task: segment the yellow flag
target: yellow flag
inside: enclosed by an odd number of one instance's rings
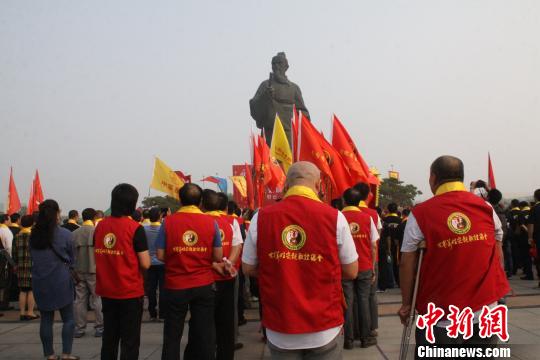
[[[150,187],[156,190],[166,193],[175,198],[179,200],[179,196],[178,192],[181,187],[183,187],[184,183],[176,173],[162,161],[156,157],[155,162],[153,176],[152,181]]]
[[[240,193],[242,197],[247,197],[247,184],[246,180],[244,176],[230,176],[230,178],[233,183],[233,184]]]
[[[276,114],[273,132],[270,152],[272,157],[278,160],[282,163],[285,173],[287,173],[288,169],[292,164],[292,154],[287,137],[280,119],[278,115]]]

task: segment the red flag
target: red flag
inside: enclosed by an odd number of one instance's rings
[[[202,179],[200,180],[204,182],[206,181],[218,184],[219,182],[219,181],[216,177],[212,176],[208,176]]]
[[[254,183],[255,189],[257,196],[257,207],[261,207],[263,202],[264,193],[263,176],[261,171],[262,169],[261,156],[258,144],[257,143],[257,139],[252,133],[251,138],[253,159],[252,159],[255,175],[255,179]]]
[[[175,171],[175,172],[180,179],[183,179],[181,180],[185,182],[183,183],[191,183],[191,175],[186,175],[181,171],[179,170]]]
[[[32,185],[30,197],[27,212],[30,216],[34,211],[39,211],[39,204],[44,201],[44,197],[40,181],[38,170],[36,170],[35,176]]]
[[[271,180],[269,183],[269,188],[274,191],[281,191],[283,188],[285,183],[286,177],[286,173],[285,175],[284,171],[275,158],[271,158],[270,161],[270,166]]]
[[[259,136],[259,147],[261,162],[261,173],[263,181],[263,185],[268,186],[271,190],[275,191],[282,188],[285,182],[285,175],[282,168],[276,160],[272,158],[270,154],[270,150],[266,142],[263,137]]]
[[[265,140],[265,138],[259,135],[258,138],[258,146],[260,158],[260,173],[262,184],[265,186],[269,184],[272,180],[271,166],[270,157],[270,150]]]
[[[312,162],[317,166],[322,173],[328,176],[333,184],[335,184],[330,167],[326,159],[320,140],[320,136],[318,132],[307,118],[302,114],[300,114],[299,139],[299,146],[298,150],[299,154],[299,160]]]
[[[491,189],[496,189],[495,177],[494,176],[493,168],[489,152],[488,153],[488,187]]]
[[[251,209],[255,208],[254,196],[254,192],[252,175],[252,171],[251,166],[249,166],[246,162],[245,167],[245,173],[247,192],[248,207]]]
[[[293,103],[293,110],[291,122],[292,140],[292,148],[293,162],[295,162],[298,158],[298,113],[297,113],[295,105]]]
[[[335,182],[331,195],[332,199],[339,198],[342,196],[343,192],[349,188],[354,185],[351,175],[342,157],[336,149],[325,139],[323,134],[321,132],[320,137],[320,143],[327,161],[332,172],[332,176]]]
[[[333,115],[333,125],[332,144],[340,154],[345,162],[350,171],[353,178],[354,182],[366,182],[377,185],[381,183],[378,178],[371,173],[367,164],[364,160],[350,136],[345,128],[339,120],[336,115]]]
[[[13,176],[13,171],[11,167],[10,172],[9,188],[8,193],[8,201],[7,214],[10,215],[17,212],[21,209],[21,204],[15,184]]]

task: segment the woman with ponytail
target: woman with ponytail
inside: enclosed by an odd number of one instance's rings
[[[62,355],[59,359],[79,359],[71,354],[75,324],[73,315],[74,285],[70,272],[70,268],[74,261],[74,255],[71,231],[59,227],[60,210],[57,201],[49,199],[42,202],[39,206],[39,212],[30,236],[30,247],[32,262],[32,286],[36,303],[41,313],[40,336],[43,347],[45,359],[58,359],[54,352],[53,341],[53,325],[55,311],[59,311],[63,322],[62,335]]]

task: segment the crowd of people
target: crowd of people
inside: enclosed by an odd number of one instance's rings
[[[224,194],[188,182],[179,191],[180,209],[176,212],[156,207],[137,211],[138,191],[130,184],[119,184],[111,192],[111,216],[91,208],[69,211],[67,220],[60,226],[60,206],[52,199],[43,201],[34,215],[0,215],[1,265],[0,306],[8,310],[13,280],[18,284],[20,321],[40,320],[40,335],[46,359],[57,359],[53,344],[52,326],[55,312],[59,312],[63,321],[61,359],[78,359],[72,353],[73,338],[86,336],[89,308],[95,313],[93,336],[102,338],[101,359],[138,359],[145,297],[151,322],[163,322],[162,359],[180,359],[180,344],[188,311],[190,315],[184,359],[233,359],[238,348],[238,326],[244,324],[245,288],[249,285],[252,294],[259,297],[259,311],[264,338],[274,359],[340,359],[343,349],[354,349],[356,339],[362,348],[377,344],[378,326],[377,293],[395,287],[401,287],[403,302],[399,314],[404,324],[412,310],[412,291],[420,241],[426,243],[426,256],[422,266],[416,310],[423,315],[429,300],[445,308],[451,305],[471,307],[473,311],[501,300],[509,291],[507,280],[521,269],[523,280],[533,280],[532,263],[536,264],[540,278],[540,264],[536,251],[540,243],[540,190],[535,191],[533,204],[513,199],[508,210],[501,205],[502,194],[480,180],[472,183],[468,192],[465,188],[463,164],[456,158],[447,156],[436,159],[431,168],[430,184],[434,197],[410,209],[391,202],[384,210],[367,207],[370,187],[362,182],[347,190],[329,206],[319,200],[320,172],[311,162],[296,162],[289,169],[282,200],[254,211],[241,209]],[[469,232],[487,234],[482,244],[473,240],[453,243],[452,236]],[[449,271],[468,279],[456,292],[446,275]],[[462,265],[473,253],[477,263],[471,270]],[[437,341],[443,344],[451,342],[442,331],[436,331]],[[486,340],[474,337],[475,343],[494,344],[493,338]],[[417,330],[417,344],[423,344],[423,330]]]

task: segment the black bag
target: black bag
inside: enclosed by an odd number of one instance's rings
[[[61,262],[67,266],[71,277],[74,282],[75,285],[80,284],[81,280],[78,274],[69,261],[61,256],[51,245],[51,249],[55,255],[59,258]]]

